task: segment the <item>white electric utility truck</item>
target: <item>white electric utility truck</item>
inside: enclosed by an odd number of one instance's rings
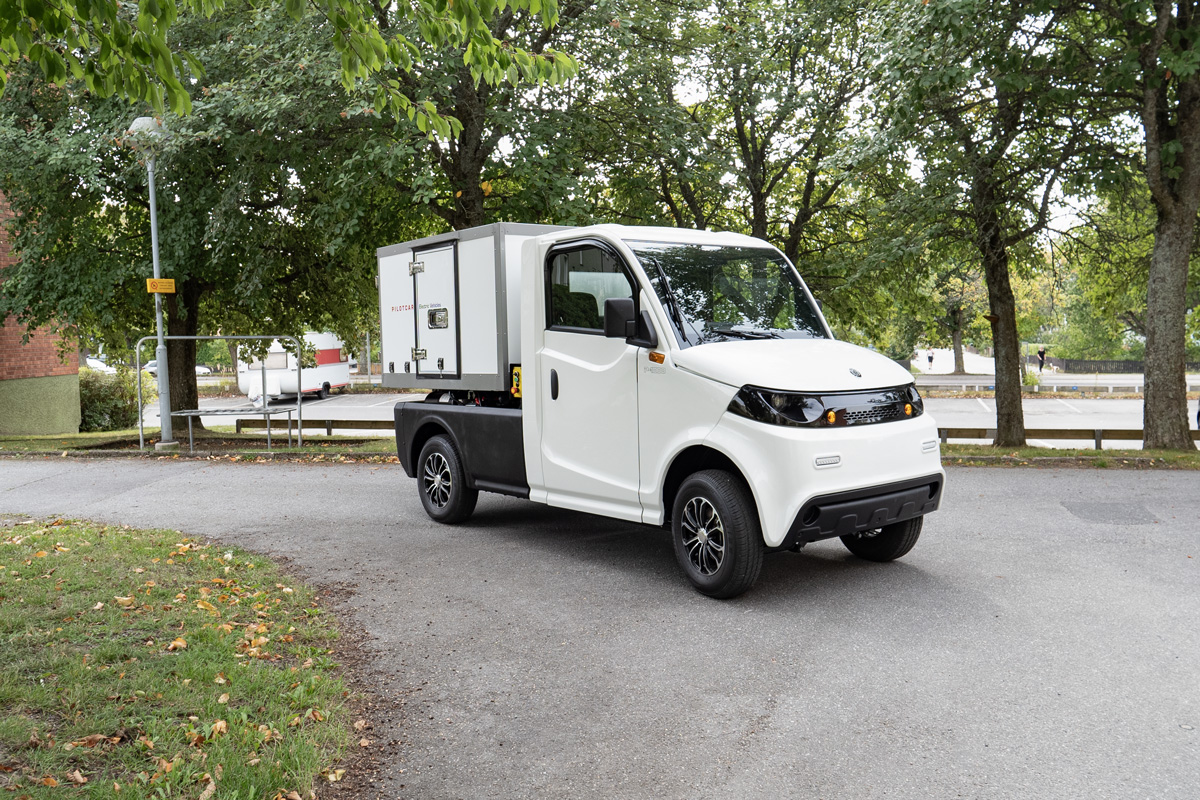
[[[394,407],[398,455],[431,518],[448,524],[469,518],[480,490],[508,494],[552,505],[671,529],[679,566],[700,593],[729,598],[748,590],[760,572],[763,554],[837,536],[857,557],[886,562],[907,554],[920,534],[924,515],[938,509],[944,482],[937,427],[924,408],[909,371],[877,353],[836,340],[798,272],[776,248],[741,234],[603,224],[583,229],[497,223],[379,249],[378,254],[385,387],[431,389],[424,402],[401,402]]]

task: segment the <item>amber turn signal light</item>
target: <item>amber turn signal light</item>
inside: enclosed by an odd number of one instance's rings
[[[831,425],[835,424],[836,420],[836,411],[831,410],[826,413],[825,417],[827,423]]]
[[[912,416],[913,412],[913,407],[911,403],[906,403],[904,407],[904,411],[906,416]]]

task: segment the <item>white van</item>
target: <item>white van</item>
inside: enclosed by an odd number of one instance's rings
[[[246,362],[239,357],[237,368],[239,390],[253,400],[264,398],[271,399],[308,393],[312,393],[321,398],[327,397],[332,390],[350,385],[349,359],[339,338],[331,333],[308,332],[302,337],[305,344],[315,350],[315,366],[301,367],[298,381],[295,356],[287,351],[281,341],[273,339],[264,358]]]
[[[479,491],[489,491],[634,522],[670,527],[680,568],[698,590],[713,597],[734,597],[755,583],[765,552],[798,549],[810,542],[837,536],[854,555],[879,562],[907,554],[919,537],[924,515],[938,509],[944,481],[937,432],[907,369],[877,353],[836,340],[796,269],[770,244],[741,234],[605,225],[578,229],[496,224],[379,249],[384,386],[431,388],[427,401],[400,403],[395,409],[398,455],[429,516],[444,523],[461,523],[472,514]]]

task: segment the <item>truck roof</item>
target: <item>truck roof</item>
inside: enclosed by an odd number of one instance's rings
[[[586,227],[566,228],[548,233],[538,238],[547,241],[559,241],[596,236],[628,242],[638,241],[762,248],[773,248],[768,242],[743,234],[726,231],[722,232],[658,226],[629,226],[614,224],[600,224]]]

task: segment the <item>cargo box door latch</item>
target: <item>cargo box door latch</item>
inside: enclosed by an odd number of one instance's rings
[[[411,360],[415,361],[422,360],[427,358],[427,353],[425,349],[412,348],[411,355]]]
[[[425,267],[424,262],[419,261],[415,261],[410,263],[408,272],[410,276],[425,272]]]

